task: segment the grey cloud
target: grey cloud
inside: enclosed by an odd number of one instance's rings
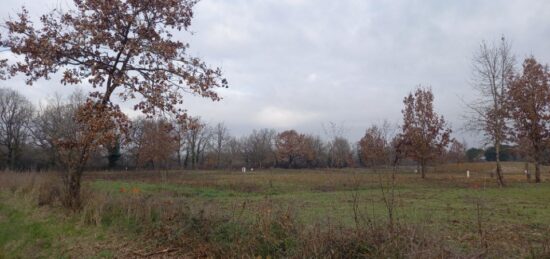
[[[460,99],[468,100],[473,97],[470,84],[471,59],[481,40],[497,40],[503,34],[513,41],[513,48],[520,61],[526,56],[533,54],[543,62],[550,62],[550,2],[543,0],[467,1],[415,0],[406,1],[322,0],[204,0],[196,6],[192,36],[185,33],[177,36],[190,41],[192,53],[207,60],[210,64],[221,67],[230,83],[230,89],[221,91],[225,100],[213,104],[207,100],[190,97],[186,100],[186,106],[192,114],[199,115],[211,122],[224,121],[238,136],[260,127],[293,128],[306,132],[322,133],[321,124],[329,121],[344,122],[352,139],[358,139],[369,125],[385,119],[395,123],[400,120],[403,97],[419,84],[432,86],[436,99],[436,109],[458,130],[463,124],[462,116],[464,107]],[[38,14],[58,4],[57,0],[32,1],[4,0],[4,8],[0,12],[1,17],[13,14],[21,4],[27,4],[32,14]],[[60,89],[56,82],[45,82],[23,92],[33,99],[48,95],[52,86]],[[476,137],[459,131],[456,137],[468,139],[470,143],[477,142]],[[12,88],[24,89],[22,81],[8,83]]]

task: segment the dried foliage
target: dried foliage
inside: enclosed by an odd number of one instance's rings
[[[362,162],[366,165],[371,167],[383,165],[389,165],[391,157],[391,149],[390,144],[388,138],[389,124],[385,123],[383,126],[379,126],[374,125],[367,129],[365,134],[359,142],[359,148],[360,158]]]
[[[23,8],[16,18],[6,21],[8,33],[5,40],[1,40],[2,47],[7,47],[14,54],[22,58],[12,64],[6,64],[10,76],[25,74],[29,86],[40,79],[48,79],[54,74],[62,74],[61,83],[70,85],[89,84],[95,88],[76,113],[78,127],[74,138],[55,140],[62,149],[62,157],[69,170],[65,178],[72,197],[69,206],[75,208],[79,207],[78,196],[83,167],[94,148],[112,143],[117,136],[126,134],[129,123],[119,106],[113,102],[113,95],[117,95],[122,101],[136,99],[135,109],[150,117],[163,113],[173,114],[182,124],[187,120],[187,113],[182,107],[184,93],[196,94],[216,101],[220,99],[214,88],[227,86],[226,80],[221,78],[221,70],[208,67],[201,59],[187,55],[188,44],[174,39],[173,33],[189,29],[196,1],[176,0],[139,1],[131,0],[102,1],[94,0],[74,0],[75,8],[68,10],[54,10],[40,18],[40,25],[33,24],[27,10]]]
[[[135,153],[137,165],[142,167],[146,166],[152,168],[166,168],[168,162],[172,157],[178,147],[175,138],[173,126],[167,121],[163,120],[147,120],[143,119],[135,122],[132,127],[133,133],[133,142],[135,142],[133,153]]]
[[[277,155],[277,159],[279,164],[289,168],[296,168],[298,163],[301,161],[310,161],[314,159],[314,151],[311,146],[308,142],[305,135],[297,133],[295,130],[288,130],[278,134],[275,143]]]
[[[431,89],[427,88],[418,87],[414,93],[410,93],[404,100],[403,120],[402,131],[400,135],[400,147],[407,156],[418,162],[421,168],[422,178],[425,178],[426,169],[427,163],[441,155],[448,144],[450,140],[451,129],[447,127],[445,120],[434,111],[433,104],[434,97]]]
[[[544,159],[543,157],[549,143],[550,137],[550,126],[548,122],[550,119],[550,74],[547,66],[540,65],[533,57],[525,59],[523,66],[523,73],[514,77],[508,87],[507,102],[510,116],[515,124],[512,130],[514,138],[519,142],[523,143],[524,152],[535,162],[535,178],[537,183],[541,181],[540,166]]]

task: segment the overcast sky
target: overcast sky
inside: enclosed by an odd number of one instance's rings
[[[219,92],[225,98],[217,104],[197,97],[188,97],[185,104],[191,115],[198,115],[210,123],[225,122],[234,135],[244,135],[257,128],[296,129],[303,132],[323,135],[323,123],[333,122],[344,125],[348,137],[354,141],[360,138],[368,126],[386,120],[395,123],[400,123],[403,97],[418,85],[431,86],[435,96],[435,108],[452,126],[458,139],[467,139],[469,146],[480,146],[477,136],[462,131],[464,105],[461,100],[471,100],[474,96],[471,84],[471,61],[482,40],[494,41],[505,35],[511,42],[518,61],[532,54],[542,63],[550,62],[550,0],[504,0],[494,1],[464,0],[460,1],[426,0],[419,1],[315,0],[203,0],[195,7],[195,17],[191,29],[194,33],[193,37],[182,36],[182,40],[190,40],[191,53],[222,69],[231,86]],[[58,82],[41,82],[31,87],[25,85],[21,79],[0,82],[0,86],[16,88],[35,103],[42,102],[56,92],[67,93],[74,88],[58,86]],[[2,0],[1,18],[16,14],[22,4],[27,6],[32,16],[37,16],[56,6],[66,5],[69,0]]]

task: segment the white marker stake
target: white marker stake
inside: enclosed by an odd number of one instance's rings
[[[466,173],[468,174],[466,174],[467,178],[470,178],[470,172],[468,169]]]

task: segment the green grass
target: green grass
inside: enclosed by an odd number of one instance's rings
[[[441,234],[449,242],[462,249],[478,245],[479,223],[494,247],[505,250],[508,255],[523,253],[530,247],[539,248],[550,240],[550,182],[546,181],[539,184],[527,183],[521,173],[522,164],[507,163],[505,167],[508,186],[502,189],[495,184],[496,180],[489,177],[490,164],[446,165],[431,172],[425,180],[408,171],[401,171],[396,177],[394,188],[390,188],[389,172],[377,172],[361,169],[331,170],[269,170],[246,174],[231,172],[167,172],[163,175],[156,172],[140,172],[92,173],[87,175],[85,185],[88,190],[122,202],[134,202],[127,208],[115,209],[103,214],[99,226],[83,225],[79,217],[63,215],[60,209],[40,208],[34,205],[32,201],[5,191],[0,193],[0,257],[19,258],[31,255],[44,258],[60,258],[73,256],[67,249],[75,243],[82,243],[90,258],[110,258],[120,256],[117,250],[109,245],[113,239],[111,233],[118,232],[130,239],[143,238],[148,242],[139,219],[129,216],[126,210],[132,206],[139,207],[142,200],[153,206],[167,202],[188,206],[196,213],[206,208],[225,215],[239,215],[245,220],[255,220],[265,204],[269,203],[279,208],[292,210],[298,221],[307,226],[327,222],[353,227],[355,223],[353,209],[355,196],[361,217],[384,223],[388,218],[387,207],[384,200],[392,189],[395,193],[395,221],[423,227]],[[227,221],[213,229],[216,242],[230,246],[234,234],[242,231],[236,221]],[[472,170],[472,178],[466,179],[463,172],[466,167]],[[149,240],[154,247],[156,240]],[[385,197],[382,191],[382,186],[386,192]]]
[[[66,218],[52,211],[34,206],[31,201],[22,197],[15,197],[10,194],[4,192],[0,192],[0,258],[70,258],[76,255],[70,251],[72,247],[78,245],[85,246],[97,242],[101,242],[105,238],[105,233],[99,228],[95,228],[88,226],[83,226],[77,222],[76,218]],[[98,254],[98,258],[112,258],[112,251],[107,249]],[[91,257],[93,253],[88,254]]]
[[[349,226],[354,226],[353,205],[353,195],[357,195],[361,213],[377,220],[387,219],[387,210],[381,190],[381,181],[387,186],[387,178],[381,177],[377,174],[363,170],[323,171],[294,171],[274,170],[247,175],[223,172],[194,172],[188,173],[174,172],[165,183],[157,181],[153,172],[149,177],[141,175],[141,180],[96,180],[91,183],[96,190],[121,195],[133,195],[129,191],[135,187],[146,195],[177,198],[200,207],[205,203],[214,204],[223,210],[230,210],[243,204],[247,207],[246,212],[252,219],[259,205],[267,200],[271,200],[279,206],[293,208],[302,222],[311,223],[327,220],[337,221]],[[467,180],[459,173],[444,175],[433,173],[428,180],[420,180],[417,174],[399,174],[395,186],[396,204],[395,213],[397,218],[404,222],[417,224],[421,223],[435,229],[453,232],[458,235],[473,231],[478,220],[482,220],[486,227],[511,226],[539,233],[547,229],[542,226],[550,225],[550,209],[547,202],[550,197],[550,183],[546,182],[539,185],[523,183],[520,176],[507,175],[509,179],[514,177],[521,180],[510,181],[510,186],[505,188],[496,187],[492,179],[480,178]],[[239,190],[238,185],[256,186],[253,192]],[[477,208],[479,202],[482,216],[478,219]],[[512,165],[508,169],[517,167],[519,171],[522,165]],[[127,193],[119,192],[123,188]],[[474,188],[469,186],[476,184]]]
[[[108,181],[100,180],[92,183],[92,187],[100,191],[106,191],[115,194],[119,194],[132,193],[132,189],[138,193],[151,194],[162,193],[178,197],[214,198],[221,198],[234,197],[240,194],[235,192],[211,188],[195,188],[187,186],[175,184],[154,184],[130,181],[125,182],[121,181]]]
[[[138,188],[147,195],[171,195],[189,203],[201,206],[206,203],[215,205],[222,210],[230,210],[245,204],[247,217],[254,219],[259,206],[269,200],[281,207],[289,207],[295,211],[300,221],[310,225],[316,222],[332,221],[350,226],[354,226],[353,197],[357,194],[360,213],[378,221],[387,220],[387,208],[383,200],[380,182],[389,191],[387,174],[380,175],[366,170],[314,170],[272,170],[247,175],[224,172],[171,172],[164,181],[158,180],[153,172],[149,177],[146,173],[141,174],[137,181],[130,176],[130,180],[94,180],[92,186],[98,190],[126,195],[132,194],[118,192],[122,188],[129,189]],[[447,165],[443,168],[453,173],[431,173],[426,180],[419,179],[419,175],[408,173],[400,173],[397,177],[394,190],[396,197],[395,216],[399,222],[419,224],[440,232],[445,233],[453,239],[461,239],[477,233],[478,220],[482,222],[482,227],[500,242],[517,239],[523,242],[542,242],[546,239],[550,224],[550,181],[539,184],[526,183],[521,173],[523,165],[508,163],[505,168],[509,186],[505,188],[496,187],[495,180],[488,177],[490,165],[485,164],[463,165],[459,167]],[[465,179],[462,170],[470,167],[476,174],[470,179]],[[237,186],[254,186],[254,192]],[[481,216],[477,216],[479,203]]]

